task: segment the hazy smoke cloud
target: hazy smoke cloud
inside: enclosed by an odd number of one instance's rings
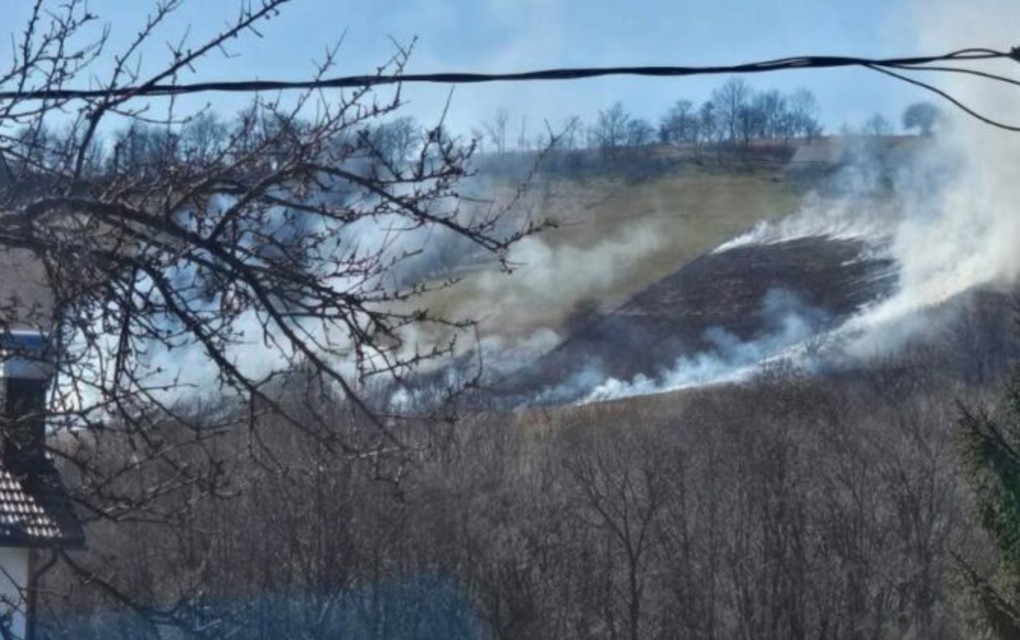
[[[763,302],[762,313],[771,319],[762,333],[744,341],[718,328],[705,334],[711,349],[679,358],[668,370],[627,380],[607,379],[599,362],[587,362],[558,385],[539,393],[535,402],[594,401],[743,379],[771,359],[790,358],[808,367],[818,358],[868,357],[893,350],[928,327],[922,312],[973,288],[994,283],[1014,284],[1020,267],[1020,136],[994,129],[967,116],[956,116],[908,165],[899,166],[899,157],[877,153],[866,145],[846,147],[848,163],[832,185],[808,197],[802,211],[782,221],[762,224],[715,249],[718,253],[741,245],[774,243],[811,236],[865,240],[876,253],[894,258],[899,272],[898,290],[833,329],[825,316],[799,303],[794,292],[772,291]],[[551,242],[539,235],[515,245],[508,258],[518,267],[512,276],[484,270],[468,276],[466,294],[451,305],[455,316],[481,317],[490,329],[510,334],[538,311],[611,294],[636,259],[665,247],[670,240],[654,222],[627,227],[623,233],[587,247]],[[919,26],[919,43],[927,51],[982,44],[1002,48],[1012,43],[1020,31],[1020,5],[1006,6],[996,0],[981,0],[964,4],[950,0],[919,3],[912,21]],[[524,365],[560,342],[558,332],[531,328],[516,337],[489,337],[468,346],[481,354],[486,367],[498,375]],[[1018,90],[954,77],[943,86],[955,96],[983,113],[1008,120],[1015,111]],[[398,276],[405,282],[428,277],[462,260],[464,247],[441,236],[409,238],[427,249]],[[356,231],[360,241],[372,246],[393,241],[387,230],[373,222]],[[240,349],[233,355],[249,369],[280,366],[255,349]],[[177,363],[201,369],[201,359],[173,355]],[[394,401],[397,405],[413,404],[408,391]],[[817,351],[810,343],[823,340],[834,345]],[[1013,73],[1016,67],[1012,62],[1003,71]]]
[[[930,153],[935,158],[953,158],[958,160],[951,175],[937,188],[908,190],[907,214],[895,230],[891,251],[899,264],[901,286],[896,294],[847,324],[860,335],[856,348],[860,351],[874,350],[874,341],[882,342],[881,330],[894,324],[911,326],[907,317],[981,285],[1013,284],[1020,272],[1020,213],[1016,204],[1020,199],[1020,136],[991,127],[956,111]],[[921,27],[918,32],[921,45],[926,49],[947,50],[967,42],[1003,48],[1013,43],[1020,28],[1020,5],[985,0],[965,4],[942,0],[917,4],[914,16]],[[952,95],[984,114],[1004,120],[1016,119],[1017,88],[955,76],[943,85]],[[1001,71],[1015,76],[1016,63],[1006,63]]]
[[[591,401],[743,379],[754,374],[761,362],[777,357],[789,357],[807,367],[822,359],[867,358],[892,352],[912,338],[934,329],[926,311],[976,287],[1015,285],[1020,266],[1020,136],[998,130],[965,115],[952,114],[949,123],[904,166],[867,151],[847,154],[848,164],[838,177],[839,185],[810,196],[802,212],[776,223],[761,223],[747,233],[717,248],[717,252],[748,244],[767,244],[811,236],[864,240],[874,253],[894,258],[899,274],[898,288],[886,299],[877,301],[831,331],[816,323],[798,323],[794,314],[789,329],[744,342],[713,339],[715,350],[679,359],[674,368],[655,378],[640,376],[631,381],[605,380],[585,398]],[[1020,30],[1020,5],[1005,7],[993,1],[964,5],[947,0],[924,4],[921,39],[926,50],[971,46],[978,42],[1004,49]],[[959,78],[945,86],[955,96],[985,114],[1007,120],[1015,110],[1017,89]],[[805,347],[812,339],[826,342],[818,351]],[[1015,62],[1003,71],[1015,75]]]
[[[603,400],[744,379],[755,374],[764,362],[785,358],[808,368],[890,353],[932,327],[926,310],[974,288],[996,283],[1013,284],[1020,269],[1020,167],[1020,136],[1005,133],[965,116],[954,116],[934,140],[893,143],[860,137],[848,139],[837,155],[845,163],[836,178],[808,197],[801,212],[775,223],[764,223],[715,249],[718,253],[747,244],[769,244],[807,237],[863,240],[870,249],[862,257],[889,257],[898,269],[898,288],[884,300],[877,300],[835,328],[822,316],[796,303],[796,294],[772,291],[763,303],[763,312],[774,318],[768,330],[745,341],[716,328],[705,335],[711,349],[678,358],[670,369],[624,381],[605,377],[601,361],[592,360],[535,398],[536,403]],[[529,276],[510,284],[494,277],[485,287],[489,299],[503,297],[507,305],[536,304],[565,295],[580,299],[611,290],[618,268],[644,246],[654,249],[661,242],[652,229],[638,228],[627,239],[607,241],[586,256],[570,248],[552,249],[538,239],[521,245],[517,258],[531,266]],[[1020,34],[1020,5],[1007,7],[994,0],[981,0],[978,5],[939,0],[917,4],[911,23],[922,27],[918,40],[924,51],[983,44],[1004,49]],[[1016,90],[957,79],[944,86],[955,96],[986,114],[1007,119],[1017,102]],[[1015,62],[1003,71],[1013,73]]]
[[[714,252],[719,253],[742,246],[757,244],[774,244],[796,239],[812,237],[826,237],[834,239],[852,239],[869,240],[878,245],[888,240],[891,230],[888,210],[875,201],[852,198],[833,198],[814,193],[807,196],[807,204],[801,211],[779,221],[758,223],[750,231],[720,245]]]
[[[571,303],[606,294],[623,278],[636,260],[661,248],[668,239],[653,222],[628,226],[620,236],[607,238],[587,248],[568,244],[553,245],[540,236],[525,239],[513,247],[509,254],[509,261],[516,265],[515,273],[508,277],[502,273],[488,272],[478,279],[479,300],[491,308],[499,308],[500,324],[511,325],[519,318],[533,313],[533,309],[552,306],[568,308]]]
[[[671,368],[654,377],[639,375],[628,382],[609,378],[590,388],[581,402],[585,403],[633,396],[666,392],[692,387],[744,380],[754,375],[763,363],[788,357],[801,357],[805,343],[818,334],[829,321],[828,315],[823,311],[805,304],[794,292],[784,289],[772,289],[765,295],[760,312],[763,330],[751,339],[743,340],[719,327],[709,328],[704,337],[712,345],[710,349],[690,356],[680,356]]]

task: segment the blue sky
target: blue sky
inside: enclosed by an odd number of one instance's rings
[[[260,26],[263,37],[247,37],[231,45],[232,59],[214,53],[186,79],[299,79],[308,75],[326,47],[344,36],[337,75],[370,73],[394,51],[389,38],[404,42],[419,38],[409,71],[507,71],[559,66],[733,63],[799,54],[850,54],[874,56],[918,53],[908,0],[688,0],[672,2],[649,0],[421,0],[365,1],[291,0],[277,18]],[[491,117],[498,108],[506,108],[518,119],[527,116],[532,132],[546,118],[555,123],[572,114],[590,120],[598,110],[619,99],[635,114],[655,120],[679,97],[702,101],[722,79],[650,79],[616,78],[555,83],[499,84],[456,87],[449,119],[453,128],[465,132]],[[865,70],[845,70],[780,72],[748,78],[755,87],[789,90],[803,85],[816,93],[830,131],[845,121],[857,123],[878,110],[896,123],[905,104],[924,97],[917,91]],[[240,5],[234,1],[188,0],[146,53],[143,64],[155,64],[169,55],[165,42],[177,39],[190,27],[190,42],[196,43],[223,25]],[[90,0],[89,8],[112,27],[112,48],[125,43],[144,21],[149,3],[144,0]],[[449,88],[407,87],[408,112],[427,122],[439,116]],[[238,96],[210,95],[193,100],[192,104],[209,102],[226,115],[243,105]],[[7,24],[19,25],[29,3],[22,0],[0,0]]]

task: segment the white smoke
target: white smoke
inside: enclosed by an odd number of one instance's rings
[[[896,294],[850,321],[845,331],[857,333],[858,339],[852,346],[859,352],[874,352],[877,345],[889,345],[889,336],[882,334],[895,325],[902,338],[923,329],[923,323],[911,323],[908,317],[977,287],[992,285],[1013,286],[1020,270],[1020,134],[1003,131],[957,111],[953,113],[931,153],[960,159],[951,178],[928,194],[915,190],[907,214],[896,229],[890,250],[900,268],[900,286]],[[918,3],[914,16],[920,25],[919,44],[927,50],[943,50],[976,45],[1005,49],[1014,44],[1020,29],[1020,5],[987,0],[962,4],[946,0]],[[1014,86],[954,75],[940,85],[957,99],[989,117],[1020,125],[1016,117],[1020,91]],[[1016,78],[1017,64],[1011,61],[994,70]]]
[[[900,268],[900,288],[893,297],[869,310],[856,324],[884,322],[943,302],[969,289],[996,282],[1015,283],[1020,265],[1020,134],[1003,131],[956,110],[951,104],[941,104],[949,117],[927,154],[929,163],[954,159],[953,170],[940,185],[924,179],[908,185],[909,178],[926,172],[927,166],[899,177],[902,211],[895,215],[893,226],[887,217],[860,208],[857,202],[811,204],[804,212],[774,225],[760,225],[751,232],[724,245],[718,250],[755,242],[762,243],[812,235],[867,238],[890,236],[893,242],[888,250]],[[942,51],[982,45],[1002,50],[1014,45],[1020,32],[1020,4],[988,0],[960,3],[953,0],[917,1],[909,15],[922,51]],[[1020,93],[1017,87],[961,75],[947,75],[938,86],[982,114],[1017,125]],[[989,69],[1016,78],[1017,63],[1008,61]],[[917,100],[928,99],[928,94],[919,94]]]
[[[704,337],[712,345],[709,349],[691,356],[680,356],[671,368],[654,377],[639,374],[629,381],[609,378],[597,385],[581,400],[581,404],[634,396],[669,392],[693,387],[736,382],[749,379],[766,363],[776,360],[794,358],[802,361],[811,341],[828,321],[827,314],[802,302],[795,293],[784,289],[772,289],[765,295],[760,312],[765,330],[748,340],[744,340],[718,327],[709,328]]]
[[[838,172],[821,187],[808,193],[800,210],[789,216],[775,221],[760,221],[749,231],[720,245],[712,253],[721,253],[739,247],[754,245],[768,245],[807,238],[820,237],[835,240],[859,240],[880,247],[889,241],[895,227],[903,217],[903,210],[889,201],[884,173],[888,171],[888,161],[883,156],[881,144],[869,139],[852,137],[840,139],[830,139],[823,143],[833,148],[829,161],[840,165]],[[899,181],[913,181],[913,172],[899,171]]]
[[[866,308],[832,332],[843,350],[850,355],[868,356],[892,349],[927,328],[918,313],[976,287],[993,283],[1015,283],[1020,266],[1020,134],[1007,133],[958,114],[927,149],[919,167],[902,169],[894,179],[896,198],[872,197],[876,172],[871,170],[874,159],[860,156],[841,178],[844,187],[836,192],[811,195],[800,213],[775,223],[764,223],[715,249],[717,253],[752,244],[768,244],[809,237],[862,240],[895,260],[899,273],[899,288],[888,298]],[[638,225],[589,247],[551,244],[540,237],[526,239],[513,247],[508,259],[519,266],[513,277],[483,271],[475,281],[477,295],[458,310],[466,315],[485,315],[510,328],[537,309],[610,294],[631,265],[643,255],[662,249],[669,237],[653,224]],[[817,319],[793,310],[769,332],[744,341],[718,330],[707,335],[711,350],[677,359],[673,367],[654,376],[638,376],[630,380],[607,379],[596,362],[588,364],[554,389],[544,391],[537,401],[582,397],[587,402],[747,379],[769,360],[790,357],[809,364],[810,344],[823,329]],[[940,51],[978,44],[1002,49],[1014,43],[1020,31],[1020,4],[1007,6],[996,0],[961,3],[951,0],[920,1],[913,16],[923,51]],[[1013,116],[1020,93],[1017,89],[955,77],[941,85],[953,95],[984,114],[1008,120]],[[486,338],[476,347],[488,366],[503,372],[526,362],[558,342],[559,336],[549,330],[522,341]],[[268,360],[255,339],[230,355],[247,371],[271,370],[284,363]],[[372,221],[357,232],[362,242],[373,246],[391,243],[393,231]],[[210,369],[198,352],[172,355],[178,368],[191,372]],[[954,168],[950,178],[933,181],[932,175],[943,175],[947,157]],[[260,335],[253,316],[251,336]],[[1015,75],[1015,62],[1003,70]],[[411,402],[400,396],[396,404]]]
[[[978,287],[1015,287],[1020,268],[1020,135],[1003,131],[964,114],[951,113],[934,141],[922,145],[911,166],[895,171],[892,198],[870,197],[867,178],[876,174],[860,165],[874,160],[855,156],[849,172],[840,177],[852,183],[832,194],[810,196],[802,211],[779,222],[765,223],[715,249],[716,253],[751,244],[772,244],[807,237],[860,240],[872,247],[871,253],[894,259],[898,272],[898,287],[890,296],[864,308],[839,327],[821,335],[798,330],[729,345],[718,345],[713,351],[679,359],[673,368],[657,377],[639,376],[629,381],[609,379],[596,386],[584,401],[588,402],[742,380],[753,376],[763,362],[782,357],[810,367],[820,358],[867,358],[892,352],[911,339],[933,329],[926,311]],[[921,17],[921,46],[931,52],[978,45],[1004,49],[1014,44],[1020,29],[1020,3],[1007,7],[993,0],[964,4],[943,0],[917,7]],[[940,85],[955,97],[984,114],[1017,125],[1016,108],[1020,98],[1017,88],[955,76]],[[1016,77],[1016,63],[1011,63],[996,71]],[[811,340],[825,341],[825,349],[810,349]]]
[[[691,388],[744,381],[750,379],[758,370],[758,363],[741,364],[724,360],[715,354],[703,353],[690,358],[684,357],[679,358],[673,368],[660,378],[654,378],[639,374],[628,382],[609,377],[597,386],[578,404],[586,404],[638,396],[665,393]]]
[[[823,237],[839,240],[869,240],[879,244],[890,236],[890,211],[882,203],[873,200],[863,201],[853,198],[834,199],[813,193],[808,195],[806,205],[797,213],[777,221],[760,221],[749,231],[717,247],[712,253],[722,253],[742,246],[775,244],[809,237]]]
[[[540,236],[527,237],[511,248],[508,259],[515,269],[511,276],[493,271],[483,272],[476,282],[477,293],[474,301],[475,311],[488,319],[488,325],[506,329],[524,325],[532,318],[555,309],[569,310],[572,304],[606,295],[627,275],[639,259],[663,248],[669,239],[657,222],[630,225],[620,235],[607,238],[591,246],[579,246],[567,243],[553,244]]]

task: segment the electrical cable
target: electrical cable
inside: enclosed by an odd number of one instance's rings
[[[1012,60],[1020,63],[1020,47],[1013,47],[1008,52],[985,48],[966,48],[939,55],[886,58],[873,58],[834,56],[803,56],[732,65],[694,66],[636,66],[563,68],[504,73],[466,73],[462,72],[360,75],[300,81],[255,80],[241,81],[220,81],[112,87],[93,89],[44,89],[0,91],[0,100],[17,101],[54,101],[93,100],[115,97],[167,97],[208,92],[251,93],[273,91],[340,89],[418,83],[447,84],[471,84],[495,82],[547,81],[576,80],[612,76],[685,77],[708,75],[761,73],[788,70],[858,67],[869,69],[922,88],[939,96],[970,115],[992,126],[1019,133],[1020,127],[1006,124],[979,113],[945,91],[927,83],[902,75],[900,71],[925,71],[946,74],[967,74],[994,81],[1020,85],[1020,81],[1004,76],[964,67],[953,67],[938,63],[983,62],[997,60]]]

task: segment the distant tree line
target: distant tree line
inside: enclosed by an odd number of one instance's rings
[[[685,147],[697,155],[708,149],[742,150],[759,141],[781,141],[785,146],[796,140],[811,140],[824,134],[818,102],[810,90],[801,88],[787,94],[774,89],[758,91],[738,76],[721,85],[702,104],[679,98],[660,118],[657,125],[632,113],[619,101],[599,111],[590,125],[575,115],[561,125],[529,137],[527,117],[516,121],[504,108],[468,136],[485,150],[498,153],[555,149],[562,151],[596,150],[606,157],[615,157],[624,151],[659,144]],[[197,114],[174,127],[136,122],[92,144],[86,162],[96,173],[153,175],[190,162],[200,164],[221,157],[225,149],[253,149],[270,139],[277,141],[291,129],[296,138],[307,125],[300,118],[270,119],[250,108],[229,119],[208,111]],[[360,160],[381,177],[395,175],[425,147],[433,147],[432,156],[440,157],[444,143],[450,145],[456,137],[443,127],[426,128],[409,115],[386,121],[365,122],[330,142],[354,161]],[[8,163],[16,174],[43,168],[52,170],[68,159],[65,148],[78,142],[59,131],[27,128],[15,134]],[[906,107],[901,119],[903,128],[929,137],[943,124],[942,112],[931,102],[918,102]],[[895,128],[891,120],[876,112],[857,126],[843,124],[840,135],[881,137],[893,134]],[[264,156],[266,164],[291,152],[277,145]]]
[[[291,154],[312,125],[297,116],[285,118],[251,107],[228,119],[211,111],[204,111],[173,126],[137,121],[92,143],[86,160],[89,170],[108,179],[153,176],[179,173],[182,167],[197,167],[216,162],[229,163],[234,157],[258,150],[262,163],[268,166],[281,162]],[[387,120],[364,118],[327,142],[327,146],[381,179],[391,178],[406,170],[408,164],[416,160],[439,160],[454,141],[443,127],[425,127],[408,115]],[[5,162],[16,176],[70,168],[65,165],[71,161],[67,149],[78,142],[63,131],[40,126],[23,128],[12,137]],[[426,156],[417,158],[423,150]]]
[[[787,93],[774,89],[757,91],[744,78],[732,77],[712,92],[710,98],[699,104],[689,99],[679,99],[660,117],[657,126],[647,119],[633,115],[620,100],[599,111],[591,123],[586,125],[577,115],[566,120],[557,136],[545,131],[532,138],[527,134],[527,118],[516,121],[506,109],[501,109],[474,134],[485,150],[497,153],[543,149],[553,146],[563,150],[597,150],[608,156],[615,156],[624,150],[659,144],[683,146],[698,152],[707,149],[745,149],[757,141],[780,141],[787,145],[794,140],[811,140],[822,135],[825,129],[820,120],[820,107],[814,94],[804,87]],[[902,127],[908,131],[916,129],[921,135],[930,136],[943,120],[940,110],[931,102],[917,102],[907,107],[902,116]],[[844,135],[888,136],[896,130],[893,123],[881,113],[874,113],[858,126],[845,125],[840,132]]]
[[[688,100],[678,100],[661,119],[657,135],[661,142],[696,145],[704,145],[713,143],[745,146],[755,140],[782,140],[787,142],[794,138],[810,139],[821,135],[823,128],[818,119],[818,105],[814,96],[808,89],[800,89],[788,95],[775,90],[755,91],[742,78],[732,78],[714,91],[709,100],[698,106]]]
[[[757,140],[781,140],[787,143],[796,138],[809,139],[822,135],[823,127],[818,119],[819,109],[815,95],[807,89],[799,89],[787,95],[777,90],[755,91],[743,78],[731,78],[713,92],[710,98],[699,105],[688,99],[677,100],[660,118],[657,126],[648,120],[634,115],[619,101],[599,111],[592,123],[585,125],[579,117],[568,119],[556,144],[563,149],[597,149],[611,156],[622,149],[658,144],[684,145],[697,149],[713,146],[744,147]],[[501,110],[478,132],[496,153],[511,150],[511,115],[505,110]],[[523,133],[526,122],[522,120],[516,149],[524,151],[547,146],[552,139],[544,133],[531,141]]]

